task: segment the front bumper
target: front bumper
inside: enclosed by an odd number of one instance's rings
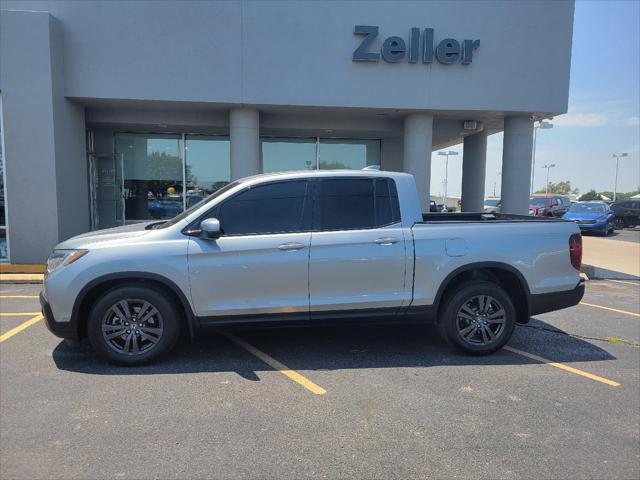
[[[600,222],[598,223],[583,224],[577,223],[577,224],[581,231],[596,231],[600,232],[604,231],[608,229],[608,226],[606,222]]]
[[[541,294],[535,294],[530,296],[530,315],[535,315],[545,313],[562,309],[577,305],[583,298],[585,290],[585,281],[581,279],[577,286],[571,290]]]
[[[55,336],[66,339],[79,340],[80,338],[79,332],[77,324],[73,320],[68,322],[57,322],[54,317],[48,301],[43,291],[39,296],[42,314],[47,327]]]

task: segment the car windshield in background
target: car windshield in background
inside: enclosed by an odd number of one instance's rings
[[[576,203],[575,203],[571,206],[569,211],[573,213],[605,213],[605,206],[601,204]]]
[[[499,199],[488,199],[483,203],[487,206],[497,206],[499,202]]]
[[[530,205],[541,206],[545,206],[549,204],[549,199],[545,197],[531,197],[529,203]]]

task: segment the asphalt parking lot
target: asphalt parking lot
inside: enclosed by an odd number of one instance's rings
[[[490,357],[476,358],[454,354],[438,340],[432,328],[420,326],[341,327],[244,331],[232,336],[214,335],[195,342],[183,341],[167,359],[154,366],[126,369],[111,366],[95,356],[87,345],[75,351],[50,334],[38,316],[38,285],[0,285],[0,478],[356,478],[640,478],[640,284],[632,281],[589,281],[583,305],[533,318],[529,325],[517,328],[508,348]]]

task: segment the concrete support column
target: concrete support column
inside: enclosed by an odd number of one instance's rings
[[[484,194],[486,170],[487,135],[486,131],[482,131],[475,134],[464,137],[463,167],[462,174],[462,190],[461,207],[463,212],[478,212],[483,210],[484,204]]]
[[[415,178],[420,204],[423,212],[429,212],[431,163],[433,119],[433,115],[425,113],[416,113],[408,115],[405,119],[404,128],[404,149],[403,168],[404,172],[412,174]]]
[[[231,181],[248,176],[259,174],[260,170],[259,118],[259,113],[257,109],[240,108],[230,109],[230,149],[231,171]]]
[[[60,22],[46,12],[16,11],[3,11],[0,17],[0,83],[2,87],[2,109],[4,134],[5,186],[10,260],[15,263],[44,263],[52,248],[60,241],[90,230],[90,221],[84,107],[65,98],[63,44],[63,30]]]
[[[502,208],[503,213],[519,214],[528,215],[529,195],[533,138],[533,121],[531,116],[506,116],[504,123],[503,155],[501,192]]]

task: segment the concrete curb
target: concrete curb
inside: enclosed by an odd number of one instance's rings
[[[582,273],[586,274],[589,279],[600,279],[607,280],[605,279],[626,280],[640,280],[640,277],[633,275],[606,269],[599,267],[587,264],[583,264],[581,270]]]
[[[0,274],[0,284],[42,284],[44,276],[43,274],[31,273],[6,273]]]

